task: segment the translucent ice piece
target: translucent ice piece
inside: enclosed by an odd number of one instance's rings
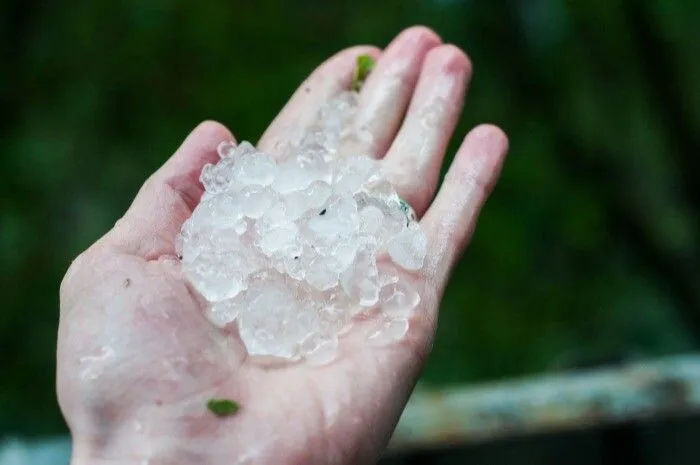
[[[238,154],[235,160],[234,171],[236,182],[242,185],[254,185],[267,186],[271,184],[276,176],[277,166],[273,158],[263,153],[257,152],[258,153],[249,152],[247,153]]]
[[[411,313],[418,305],[420,301],[420,297],[416,290],[405,280],[395,280],[382,287],[379,296],[379,304],[383,313],[392,318],[399,319],[405,319],[409,317]]]
[[[373,345],[383,346],[400,341],[406,334],[409,328],[409,321],[405,319],[392,320],[388,319],[382,322],[380,327],[369,334],[368,339]]]
[[[385,215],[380,209],[372,205],[368,205],[359,212],[360,218],[360,232],[374,236],[378,235],[385,219]]]
[[[336,358],[338,354],[338,341],[336,335],[332,335],[325,338],[315,338],[308,342],[304,352],[304,356],[306,360],[310,365],[317,366],[328,364]]]
[[[355,262],[341,275],[341,283],[343,288],[349,297],[364,307],[370,307],[374,305],[378,302],[380,286],[379,288],[379,281],[378,270],[376,264],[376,256],[366,245],[358,250]]]
[[[214,302],[233,298],[245,289],[245,280],[249,271],[245,268],[249,266],[243,255],[231,251],[224,257],[214,259],[210,253],[203,253],[191,262],[183,262],[183,271],[201,295],[210,302]],[[229,266],[241,265],[239,269]]]
[[[236,144],[232,141],[222,141],[217,147],[217,152],[221,159],[225,158],[230,157],[234,155],[236,150]]]
[[[338,284],[339,276],[339,267],[336,261],[331,257],[326,257],[317,255],[309,264],[305,274],[305,279],[310,285],[319,290],[324,291],[332,288]]]
[[[234,158],[226,158],[221,160],[218,164],[206,164],[203,168],[200,177],[200,182],[204,185],[207,194],[211,195],[223,192],[232,188],[232,184],[234,179],[232,168],[235,162]]]
[[[285,221],[277,224],[274,228],[269,231],[258,241],[258,245],[265,256],[270,257],[290,247],[295,247],[294,253],[297,254],[301,252],[301,245],[298,238],[298,228],[293,222]]]
[[[239,207],[239,211],[247,217],[255,219],[260,218],[277,200],[277,194],[270,189],[259,185],[250,185],[245,187],[237,193],[236,200]]]
[[[408,227],[399,232],[388,245],[387,250],[393,261],[398,265],[408,270],[417,270],[422,267],[427,251],[427,244],[425,236],[417,223],[411,223]]]
[[[244,299],[238,298],[234,298],[218,302],[217,302],[208,307],[207,314],[208,319],[215,325],[219,327],[224,327],[233,322],[244,309],[247,303]]]
[[[298,153],[297,156],[289,159],[280,164],[278,168],[278,174],[272,186],[276,191],[283,195],[296,191],[305,189],[313,183],[318,181],[329,183],[332,175],[331,169],[324,160],[322,155],[316,151],[309,150]]]
[[[284,199],[284,203],[287,210],[287,218],[294,220],[298,218],[308,211],[318,209],[324,205],[329,198],[332,191],[330,185],[322,181],[315,181],[305,189],[288,193]]]
[[[312,334],[317,324],[317,315],[312,308],[302,305],[294,298],[293,289],[289,288],[280,282],[272,281],[266,281],[261,283],[255,297],[245,311],[241,313],[238,319],[239,333],[250,355],[266,355],[298,360],[300,356],[300,344]]]
[[[352,198],[339,198],[335,197],[315,216],[310,218],[307,223],[307,226],[318,243],[319,248],[338,240],[338,238],[354,234],[359,227],[359,218],[356,205]]]
[[[338,166],[335,171],[335,177],[333,181],[333,189],[336,194],[343,196],[352,195],[361,190],[364,185],[371,183],[380,178],[380,171],[377,161],[366,156],[352,156],[338,160]]]

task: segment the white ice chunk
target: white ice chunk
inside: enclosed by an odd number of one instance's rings
[[[384,213],[378,208],[372,205],[368,205],[359,212],[360,216],[360,231],[364,234],[374,236],[378,235],[382,227],[385,217]]]
[[[378,302],[380,286],[375,254],[366,245],[357,251],[357,257],[353,265],[341,275],[341,283],[343,288],[349,297],[364,307],[370,307],[374,305]]]
[[[357,192],[364,186],[380,179],[380,169],[377,161],[367,156],[358,155],[349,157],[339,160],[333,183],[333,189],[336,194],[344,196],[349,195],[351,196]]]
[[[304,344],[303,349],[306,361],[313,366],[318,366],[328,364],[336,358],[338,351],[338,339],[334,334],[327,337],[310,338],[310,340]]]
[[[311,364],[330,363],[339,353],[339,337],[353,329],[356,321],[377,318],[377,329],[370,339],[372,343],[388,344],[404,338],[409,319],[419,304],[420,297],[401,268],[414,271],[422,266],[427,250],[426,240],[409,206],[402,201],[374,158],[359,152],[368,145],[367,130],[354,122],[358,98],[357,92],[342,92],[325,104],[305,133],[291,134],[288,140],[275,146],[275,158],[258,150],[247,142],[223,141],[217,148],[219,162],[204,166],[200,177],[205,189],[199,204],[178,235],[176,245],[184,276],[207,301],[205,315],[215,326],[224,327],[235,324],[249,354],[280,357],[290,360],[302,359]]]
[[[298,255],[301,251],[301,245],[298,239],[298,225],[288,221],[277,223],[275,227],[267,232],[259,241],[258,244],[263,254],[270,257],[286,250],[291,249],[291,253]]]
[[[295,299],[293,293],[281,283],[275,281],[261,284],[258,292],[252,300],[246,310],[242,312],[238,320],[240,336],[250,355],[269,356],[296,359],[301,356],[299,349],[302,343],[313,331],[316,326],[317,314],[310,308],[303,305]]]
[[[340,267],[333,257],[326,257],[317,255],[309,264],[305,274],[305,278],[308,283],[316,289],[323,291],[330,289],[336,286],[338,283],[340,271]]]
[[[285,197],[284,202],[287,212],[288,219],[296,219],[310,210],[320,209],[326,202],[329,198],[332,192],[330,185],[322,181],[315,181],[305,189],[298,191],[294,191],[290,193]]]
[[[393,261],[400,266],[408,270],[417,270],[422,267],[427,251],[427,242],[425,236],[417,223],[412,223],[399,233],[394,238],[389,244],[387,250]]]
[[[266,186],[271,184],[275,177],[277,169],[277,165],[272,157],[263,153],[247,152],[248,153],[236,154],[237,158],[235,159],[234,170],[235,177],[237,182],[242,185],[255,185]]]
[[[332,176],[331,169],[324,160],[322,154],[316,151],[310,150],[298,152],[297,157],[285,160],[278,168],[278,175],[271,186],[282,195],[292,192],[302,190],[306,188],[313,183],[318,181],[330,183]]]
[[[369,334],[368,338],[373,345],[378,345],[380,346],[390,344],[402,339],[407,333],[409,326],[408,320],[404,319],[392,320],[394,319],[388,319],[383,321],[382,325],[380,327]]]
[[[200,181],[205,188],[207,194],[211,195],[223,192],[232,188],[231,184],[234,178],[234,174],[232,169],[235,162],[234,158],[225,158],[216,164],[207,164],[204,166],[200,175]]]
[[[396,279],[395,281],[389,281],[386,285],[382,287],[379,296],[379,304],[384,314],[390,317],[400,319],[408,318],[413,310],[417,307],[420,301],[420,297],[416,290],[407,283],[406,280],[400,280]]]
[[[221,142],[217,147],[217,152],[221,159],[233,156],[236,150],[236,146],[234,142],[226,140]]]
[[[281,201],[277,201],[270,206],[268,210],[264,213],[262,217],[257,220],[255,224],[255,230],[259,238],[262,237],[270,231],[274,229],[282,222],[288,222],[291,220],[287,219],[286,205]]]
[[[307,226],[311,233],[315,242],[317,249],[321,250],[328,247],[333,243],[349,235],[355,234],[359,227],[359,218],[355,201],[351,198],[341,198],[335,197],[330,200],[326,207],[319,211],[318,215],[311,217],[308,221]]]
[[[207,309],[207,316],[213,324],[219,327],[223,327],[235,321],[239,314],[245,309],[246,301],[242,299],[234,299],[236,298],[216,302]]]
[[[196,259],[191,262],[183,262],[183,271],[204,298],[211,302],[219,301],[233,298],[245,289],[245,282],[248,264],[242,253],[230,252],[223,256],[215,257],[205,252],[198,255]],[[236,265],[240,265],[239,270],[231,267]]]
[[[259,185],[250,185],[245,187],[237,194],[236,199],[239,207],[239,211],[244,215],[250,218],[256,219],[261,217],[277,200],[277,194],[270,189]]]

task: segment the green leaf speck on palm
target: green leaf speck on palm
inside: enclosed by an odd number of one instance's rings
[[[235,414],[240,408],[239,404],[232,400],[228,399],[210,399],[207,403],[207,408],[213,413],[217,416],[223,417]]]
[[[357,57],[355,71],[352,83],[352,91],[359,91],[367,77],[373,69],[375,65],[375,60],[371,56],[367,55],[361,55]]]

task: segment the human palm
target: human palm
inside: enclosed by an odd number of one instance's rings
[[[456,124],[472,68],[466,56],[456,47],[444,44],[429,29],[418,27],[405,30],[383,52],[367,46],[348,48],[325,62],[302,84],[259,141],[258,148],[274,155],[286,144],[295,142],[312,122],[323,103],[349,86],[357,55],[370,54],[378,58],[377,65],[362,89],[355,123],[373,136],[351,149],[376,155],[400,195],[414,207],[429,243],[425,267],[406,276],[418,289],[422,299],[405,339],[381,348],[367,343],[365,328],[370,322],[360,323],[340,339],[338,359],[321,367],[301,363],[269,367],[250,360],[237,336],[214,327],[204,316],[202,300],[182,276],[174,244],[177,233],[203,194],[198,178],[203,164],[217,160],[216,145],[234,137],[220,123],[206,122],[197,127],[174,154],[144,185],[127,212],[114,228],[73,262],[61,286],[61,317],[58,342],[58,398],[74,439],[73,463],[200,464],[276,463],[336,464],[373,462],[383,450],[413,387],[432,344],[442,292],[450,272],[468,240],[479,211],[497,177],[508,144],[503,132],[492,126],[480,126],[466,136],[437,195],[433,200],[445,149]],[[234,399],[241,407],[237,414],[221,419],[205,408],[210,398]]]

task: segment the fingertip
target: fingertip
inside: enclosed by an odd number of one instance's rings
[[[500,127],[492,124],[481,124],[470,131],[464,139],[459,149],[447,176],[452,179],[457,178],[458,183],[462,180],[469,183],[475,183],[481,186],[488,194],[495,184],[500,168],[507,153],[509,144],[508,137]]]
[[[215,120],[205,120],[200,122],[193,132],[201,132],[204,136],[223,138],[233,138],[232,134],[226,126],[219,122]]]
[[[401,41],[424,42],[431,43],[436,45],[442,43],[441,37],[433,30],[429,27],[424,25],[415,25],[405,29],[396,37],[395,41]]]
[[[311,76],[312,78],[319,73],[337,73],[341,75],[347,74],[351,78],[351,73],[344,72],[349,65],[354,66],[358,56],[365,55],[369,55],[376,59],[381,55],[381,49],[373,45],[365,44],[367,45],[357,45],[345,48],[339,51],[326,60],[320,65],[316,69]]]
[[[220,122],[213,120],[205,120],[198,124],[188,135],[177,150],[157,172],[156,176],[162,179],[174,176],[186,176],[198,179],[202,167],[207,163],[213,163],[218,159],[217,148],[222,141],[234,141],[235,139],[230,130]]]
[[[498,126],[488,123],[477,125],[466,137],[470,138],[487,141],[492,147],[498,149],[498,152],[504,154],[508,151],[509,145],[509,140],[507,134]]]
[[[499,178],[501,169],[508,147],[508,138],[502,129],[492,124],[481,124],[467,134],[454,160],[436,197],[422,221],[431,241],[430,265],[426,269],[440,288],[444,287],[453,267],[465,248],[476,225],[481,210]]]
[[[489,195],[498,179],[504,159],[508,149],[508,139],[504,131],[497,126],[490,124],[481,124],[470,131],[465,138],[446,176],[444,186],[447,192],[458,190],[462,190],[475,198],[484,198]],[[474,192],[473,187],[478,187]]]
[[[221,123],[215,120],[204,120],[197,125],[190,133],[182,145],[186,145],[189,141],[194,140],[201,143],[205,146],[213,147],[215,149],[221,141],[234,139],[234,137],[229,129]]]
[[[439,69],[445,74],[457,74],[464,73],[469,76],[472,74],[472,63],[468,55],[460,48],[452,44],[445,44],[434,48],[427,54],[424,68],[429,69],[439,66]]]
[[[381,49],[373,45],[366,44],[362,45],[358,45],[347,48],[339,53],[351,55],[356,59],[359,55],[369,55],[374,58],[378,58],[381,53]]]

